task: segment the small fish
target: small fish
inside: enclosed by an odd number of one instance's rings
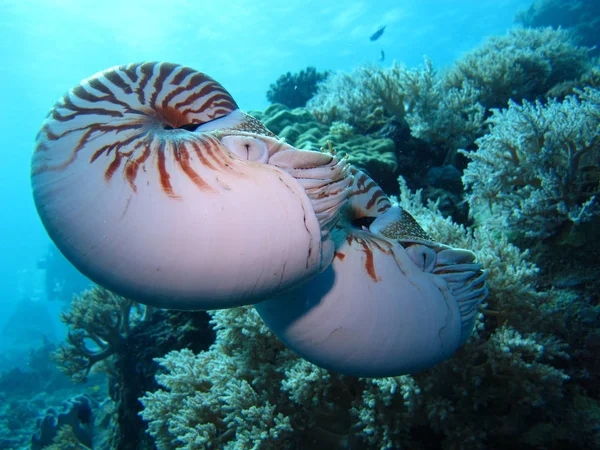
[[[370,41],[375,41],[379,39],[382,35],[383,34],[386,27],[387,26],[384,26],[379,29],[370,37]]]
[[[385,59],[385,54],[383,50],[381,50],[380,62],[383,62]]]

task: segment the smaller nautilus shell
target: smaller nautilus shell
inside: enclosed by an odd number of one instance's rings
[[[487,295],[485,275],[472,252],[436,243],[428,236],[410,214],[398,206],[392,206],[374,182],[359,172],[355,172],[354,192],[358,193],[351,201],[351,221],[336,230],[337,247],[333,264],[307,284],[254,306],[269,328],[288,346],[304,358],[319,366],[343,374],[368,377],[393,376],[415,372],[432,366],[451,356],[471,334],[479,305]]]
[[[324,152],[300,151],[274,136],[259,121],[240,111],[234,99],[219,83],[201,72],[174,64],[149,62],[116,67],[96,74],[74,87],[55,104],[38,134],[32,162],[32,184],[35,203],[47,231],[63,254],[86,276],[113,291],[150,305],[176,309],[214,309],[254,303],[308,280],[330,265],[335,251],[330,231],[336,223],[339,209],[346,204],[352,179],[346,161]]]

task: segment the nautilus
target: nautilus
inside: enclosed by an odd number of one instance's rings
[[[96,283],[145,304],[168,309],[201,310],[253,305],[274,333],[301,356],[318,365],[345,374],[375,377],[408,373],[427,368],[451,356],[471,333],[478,306],[487,294],[485,274],[472,252],[434,242],[407,211],[392,203],[372,179],[330,151],[312,151],[295,148],[266,129],[260,121],[243,112],[225,88],[205,74],[180,65],[162,62],[145,62],[111,68],[82,81],[55,103],[40,129],[33,154],[31,173],[34,202],[49,236],[75,267]]]

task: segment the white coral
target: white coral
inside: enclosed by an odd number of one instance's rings
[[[463,183],[472,190],[467,196],[473,216],[497,229],[506,227],[527,237],[544,238],[555,234],[562,225],[569,222],[578,225],[600,215],[600,206],[596,200],[600,186],[592,175],[600,169],[600,91],[588,88],[584,92],[567,97],[562,103],[551,99],[547,104],[525,102],[521,105],[511,102],[507,110],[496,110],[490,120],[491,129],[488,134],[477,140],[478,150],[474,152],[462,152],[471,160],[463,176]]]

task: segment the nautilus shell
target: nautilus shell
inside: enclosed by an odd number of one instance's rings
[[[413,373],[432,366],[451,356],[471,334],[478,306],[487,294],[485,275],[472,252],[434,243],[408,213],[398,206],[393,206],[375,220],[367,230],[339,229],[342,242],[337,248],[333,264],[325,271],[303,286],[256,305],[256,309],[272,331],[299,355],[317,365],[334,371],[354,376],[379,377]]]
[[[253,303],[297,284],[319,273],[331,263],[334,250],[329,234],[339,208],[344,205],[351,181],[345,163],[326,153],[297,150],[270,133],[260,122],[240,111],[232,97],[219,83],[202,73],[178,65],[163,63],[143,63],[113,68],[90,77],[69,91],[52,109],[38,135],[32,165],[32,184],[35,203],[48,233],[65,256],[88,278],[121,294],[155,306],[182,309],[213,309]]]
[[[332,153],[296,149],[266,129],[261,122],[241,111],[229,93],[215,80],[190,68],[168,63],[141,63],[111,68],[82,81],[54,104],[38,135],[32,162],[32,184],[35,203],[47,231],[63,254],[88,278],[120,294],[150,305],[172,309],[205,310],[253,304],[268,326],[293,350],[317,365],[346,374],[374,377],[407,373],[427,368],[450,356],[470,336],[478,306],[487,294],[484,273],[471,252],[434,242],[408,213],[392,203],[372,179]]]

